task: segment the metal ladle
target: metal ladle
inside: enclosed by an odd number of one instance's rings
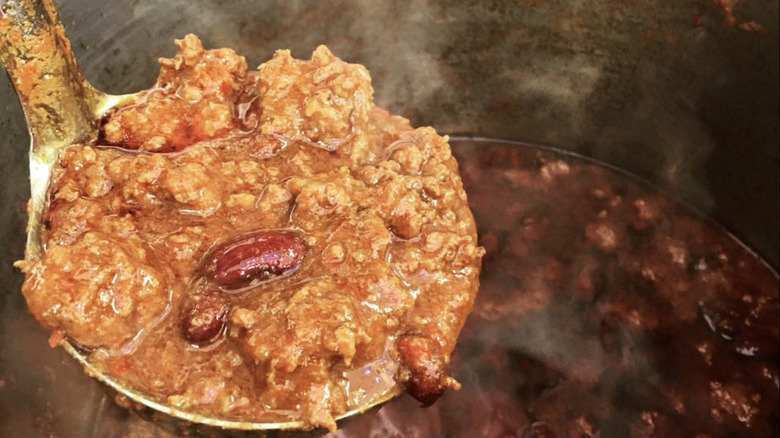
[[[97,90],[89,84],[80,71],[52,0],[0,0],[0,60],[11,78],[24,111],[31,138],[29,157],[31,196],[28,206],[27,242],[25,252],[25,260],[38,261],[46,250],[42,241],[43,219],[47,206],[47,191],[52,171],[61,150],[74,143],[91,143],[97,139],[99,120],[112,108],[132,100],[136,95],[108,95]],[[63,343],[64,349],[82,365],[86,373],[128,399],[139,409],[156,411],[166,416],[155,415],[156,420],[172,420],[178,427],[198,424],[220,429],[239,431],[289,431],[306,429],[303,422],[259,423],[232,421],[203,416],[164,405],[124,385],[90,363],[89,358],[67,341]],[[366,412],[398,395],[400,390],[396,389],[367,404],[342,415],[336,420],[341,420]]]

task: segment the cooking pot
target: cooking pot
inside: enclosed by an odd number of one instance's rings
[[[293,1],[208,1],[138,0],[119,2],[64,0],[56,2],[84,74],[99,89],[116,95],[150,87],[158,73],[157,57],[173,54],[172,40],[192,31],[200,36],[207,47],[233,47],[254,66],[269,58],[275,49],[290,48],[296,57],[306,58],[317,45],[325,43],[344,60],[365,64],[373,75],[376,103],[411,119],[414,125],[430,125],[447,134],[518,140],[572,151],[611,164],[648,180],[671,195],[712,216],[776,267],[778,263],[778,68],[778,2],[769,0],[623,1],[503,0],[378,2],[373,0]],[[10,83],[3,78],[0,83],[0,273],[5,280],[0,288],[0,437],[115,437],[114,430],[128,430],[128,420],[63,351],[47,347],[47,335],[28,314],[20,290],[22,276],[10,263],[21,258],[24,246],[24,203],[29,195],[27,160],[28,137],[23,116]]]

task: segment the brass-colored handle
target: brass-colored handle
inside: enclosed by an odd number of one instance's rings
[[[32,139],[30,150],[30,181],[31,197],[28,206],[27,244],[25,254],[26,260],[35,260],[41,257],[44,251],[42,236],[43,230],[43,218],[47,203],[47,192],[52,170],[60,151],[65,147],[76,142],[93,140],[96,136],[98,116],[107,96],[101,94],[92,87],[81,74],[62,25],[51,0],[0,0],[0,60],[7,71],[15,88],[24,112]]]
[[[33,153],[48,161],[54,157],[60,148],[94,134],[95,128],[95,117],[101,96],[85,79],[79,69],[63,26],[51,0],[0,0],[0,60],[10,76],[22,104],[33,141]]]
[[[41,257],[45,250],[42,239],[44,213],[47,205],[47,193],[49,181],[60,151],[67,146],[79,142],[92,143],[97,137],[99,119],[112,107],[132,100],[136,95],[113,96],[101,93],[91,86],[80,71],[52,0],[0,0],[0,60],[10,76],[24,111],[32,139],[30,150],[30,182],[31,196],[28,205],[28,236],[25,256],[26,260],[35,260]]]

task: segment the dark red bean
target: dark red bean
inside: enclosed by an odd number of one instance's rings
[[[227,322],[227,318],[230,307],[229,302],[222,296],[215,292],[212,292],[194,297],[194,302],[186,311],[182,320],[182,332],[184,337],[191,343],[198,346],[204,346],[215,342],[223,333]]]
[[[452,385],[447,375],[445,359],[438,351],[438,347],[433,340],[425,336],[413,334],[408,334],[400,337],[395,345],[401,363],[401,367],[396,379],[405,389],[407,393],[419,401],[425,406],[431,405]]]
[[[220,244],[210,251],[205,258],[205,276],[224,289],[239,289],[250,285],[254,283],[294,272],[300,266],[306,251],[306,246],[299,234],[291,231],[271,230],[263,230],[244,234],[234,239]]]

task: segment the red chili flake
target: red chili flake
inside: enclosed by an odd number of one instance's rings
[[[129,371],[131,367],[130,363],[127,359],[123,359],[111,366],[111,374],[116,375],[114,376],[120,377]]]
[[[329,76],[322,82],[325,82],[326,84],[330,84],[335,78],[339,76],[339,73],[334,73]]]
[[[225,81],[223,81],[220,87],[220,90],[223,95],[227,95],[231,88],[231,86],[229,82]]]

